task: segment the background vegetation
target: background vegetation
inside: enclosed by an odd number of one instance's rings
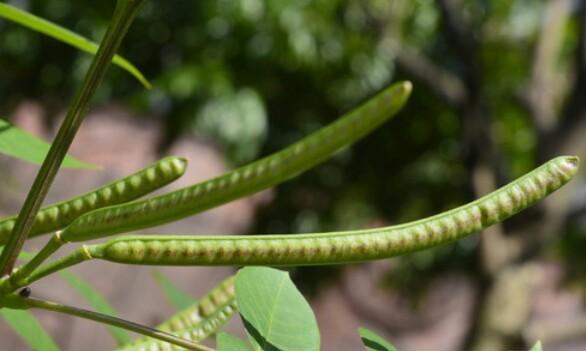
[[[581,1],[559,0],[484,0],[331,0],[327,1],[205,0],[197,1],[149,1],[124,42],[122,53],[142,70],[156,88],[146,92],[123,71],[114,67],[98,94],[98,104],[125,104],[134,114],[162,121],[164,128],[158,149],[162,154],[179,136],[190,135],[214,141],[234,166],[276,150],[327,123],[396,79],[414,80],[415,93],[399,117],[335,159],[278,188],[270,204],[262,208],[249,232],[268,233],[322,231],[401,222],[440,212],[485,193],[558,154],[586,155],[586,7]],[[586,246],[586,188],[584,175],[572,189],[498,227],[464,242],[391,261],[376,277],[389,295],[404,294],[411,305],[410,313],[417,316],[430,306],[421,305],[436,279],[461,274],[476,287],[468,324],[461,324],[460,348],[493,350],[528,346],[533,336],[527,328],[533,309],[515,309],[514,321],[502,323],[508,316],[501,299],[518,307],[530,299],[537,280],[527,278],[528,269],[551,261],[563,269],[562,289],[584,290],[585,268],[582,251]],[[91,57],[15,25],[0,20],[0,77],[1,115],[7,116],[24,99],[38,99],[47,110],[47,124],[53,124],[82,78]],[[102,35],[113,7],[112,2],[23,0],[7,1],[97,40]],[[294,276],[307,292],[317,297],[325,287],[352,279],[339,267],[297,269]],[[390,315],[377,315],[358,299],[346,298],[371,323],[395,337],[422,329],[427,317],[420,317],[412,330],[397,327]],[[552,340],[543,337],[547,349],[576,347],[586,331],[586,316],[582,312],[573,323],[575,331],[545,329]],[[496,327],[493,313],[499,313]]]

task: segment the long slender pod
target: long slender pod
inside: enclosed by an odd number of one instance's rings
[[[468,204],[441,214],[406,224],[376,229],[340,232],[290,235],[218,236],[132,236],[115,239],[103,244],[90,247],[89,252],[92,257],[120,263],[148,265],[299,265],[334,264],[378,259],[420,250],[455,240],[503,220],[533,204],[565,184],[576,174],[579,162],[577,157],[557,157],[537,169],[488,195]]]
[[[391,86],[342,118],[281,151],[216,178],[179,190],[151,198],[93,211],[79,218],[63,231],[62,238],[66,241],[82,241],[119,233],[150,227],[180,219],[283,182],[323,161],[340,149],[362,138],[396,113],[403,105],[411,92],[411,83],[403,82]]]
[[[200,342],[219,330],[233,315],[238,310],[236,304],[234,286],[234,277],[232,276],[225,280],[205,296],[191,306],[177,314],[157,327],[156,329],[175,335],[183,339],[189,340],[193,342]],[[118,351],[138,351],[142,350],[157,351],[180,349],[168,343],[158,340],[146,338],[141,338],[119,349]]]
[[[49,205],[41,209],[37,215],[29,238],[63,228],[80,216],[97,208],[119,204],[136,199],[164,186],[180,177],[185,171],[188,162],[183,158],[177,157],[167,157],[131,175],[103,186],[95,190],[64,201]],[[7,241],[16,221],[16,216],[13,216],[0,220],[0,245]]]
[[[437,215],[405,224],[375,229],[324,233],[288,235],[218,236],[130,236],[114,239],[102,244],[85,246],[71,254],[45,266],[34,272],[24,283],[29,283],[51,273],[89,259],[99,259],[126,264],[195,266],[208,265],[272,265],[304,265],[337,264],[387,258],[451,242],[503,220],[530,206],[567,183],[578,172],[579,158],[571,156],[563,156],[554,159],[507,185],[473,202]]]

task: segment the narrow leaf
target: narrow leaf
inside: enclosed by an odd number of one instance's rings
[[[249,351],[251,350],[245,342],[237,337],[231,335],[223,332],[218,335],[217,340],[217,347],[218,351]]]
[[[102,295],[98,292],[90,285],[80,278],[68,271],[61,271],[60,274],[68,284],[72,286],[89,304],[91,306],[98,312],[113,316],[119,315],[109,304]],[[110,333],[120,346],[131,341],[130,335],[125,330],[111,326],[107,326]]]
[[[271,268],[261,267],[248,267],[239,271],[236,277],[236,297],[243,321],[250,338],[264,350],[299,351],[314,351],[319,349],[320,337],[316,319],[308,303],[297,289],[291,280],[288,273]]]
[[[194,304],[195,300],[190,296],[179,288],[165,275],[158,271],[153,271],[153,276],[165,294],[170,303],[178,310],[183,310]]]
[[[10,327],[19,334],[19,335],[28,346],[34,350],[41,351],[59,351],[60,349],[33,315],[33,314],[25,310],[17,310],[1,308],[0,313]]]
[[[41,165],[50,147],[46,142],[14,126],[6,120],[0,119],[0,152],[13,157]],[[80,161],[67,155],[62,165],[64,168],[81,169],[97,169],[100,167]],[[2,5],[0,2],[0,10]]]
[[[3,17],[11,21],[55,39],[85,52],[95,55],[99,46],[90,40],[56,24],[7,4],[0,3],[0,17]],[[153,87],[150,83],[137,68],[124,58],[118,55],[115,55],[112,62],[125,70],[137,79],[145,88],[150,89]]]
[[[390,343],[375,333],[365,328],[359,328],[359,334],[365,347],[367,351],[397,351],[399,350]]]

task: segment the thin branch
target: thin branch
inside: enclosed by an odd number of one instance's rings
[[[94,258],[87,246],[83,245],[79,249],[65,256],[40,267],[40,268],[28,276],[16,282],[12,281],[7,277],[0,281],[0,291],[13,291],[17,289],[30,284],[46,276],[70,267],[80,263]]]
[[[437,95],[446,101],[455,108],[459,108],[464,105],[468,98],[466,88],[464,84],[460,78],[438,65],[414,48],[402,44],[397,50],[396,65],[409,76],[425,84]]]
[[[30,298],[23,298],[24,305],[28,308],[35,308],[57,312],[95,321],[100,323],[109,325],[127,330],[166,342],[183,347],[190,350],[199,351],[215,351],[205,346],[196,344],[188,340],[180,338],[172,334],[115,317],[96,312],[42,300]]]
[[[476,55],[477,42],[473,35],[472,26],[468,25],[460,14],[459,8],[462,5],[456,0],[436,0],[438,6],[442,17],[442,21],[447,35],[465,70],[465,81],[469,89],[473,89],[479,87],[478,76],[478,71]]]
[[[540,139],[538,145],[542,144],[543,137],[555,127],[556,108],[555,103],[559,97],[560,91],[559,81],[556,76],[557,65],[566,29],[566,24],[568,20],[572,3],[570,0],[550,0],[546,3],[539,34],[531,67],[532,72],[531,77],[525,89],[521,94],[522,103],[528,110],[533,121],[534,126]]]
[[[570,148],[574,149],[586,147],[583,136],[586,129],[586,99],[583,98],[586,96],[586,5],[581,1],[581,6],[578,12],[579,27],[578,44],[576,50],[574,74],[576,78],[573,85],[570,89],[571,93],[567,103],[563,109],[561,121],[556,129],[552,132],[547,141],[549,148],[554,152],[558,152]],[[547,157],[547,154],[542,157]]]

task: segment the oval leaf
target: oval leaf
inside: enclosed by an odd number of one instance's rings
[[[0,3],[0,16],[6,19],[38,32],[74,47],[82,51],[95,55],[98,48],[97,44],[65,28],[29,13],[7,4]],[[112,62],[125,70],[133,76],[147,89],[151,89],[152,85],[148,81],[137,68],[128,61],[119,55],[115,55]]]
[[[42,164],[45,157],[48,152],[50,145],[38,138],[14,126],[6,120],[0,119],[0,152],[10,156],[37,164]],[[81,169],[96,169],[100,167],[80,161],[70,156],[66,156],[62,165],[63,168]]]
[[[17,310],[2,308],[0,313],[11,328],[18,333],[28,346],[34,350],[51,351],[59,351],[59,348],[51,337],[47,333],[34,316],[29,311],[21,310]]]
[[[390,343],[375,333],[365,328],[359,328],[359,334],[365,347],[367,351],[397,351],[399,350]]]
[[[319,350],[320,337],[316,319],[308,303],[297,289],[291,280],[288,273],[271,268],[261,267],[247,267],[237,273],[235,286],[237,303],[239,307],[243,321],[251,340],[260,346],[263,350],[298,351],[312,351]]]

